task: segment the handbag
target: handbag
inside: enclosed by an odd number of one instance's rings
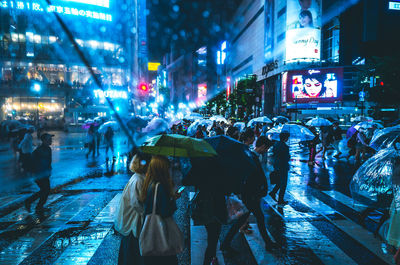
[[[232,196],[227,196],[226,202],[228,215],[228,222],[233,222],[233,221],[238,219],[245,214],[248,213],[248,210],[241,200],[235,195],[230,195]]]
[[[152,213],[148,215],[146,215],[143,227],[139,237],[139,242],[140,252],[142,256],[170,256],[175,255],[183,251],[184,247],[184,238],[182,233],[176,223],[172,217],[164,218],[156,214],[156,203],[158,187],[159,183],[157,183],[155,188]]]

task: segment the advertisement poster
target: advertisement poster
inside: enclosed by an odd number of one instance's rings
[[[306,61],[319,60],[321,51],[321,0],[287,0],[287,20],[286,43],[286,61]]]
[[[264,43],[264,60],[266,64],[271,62],[274,58],[273,59],[274,39],[274,0],[265,0],[264,10],[265,16],[265,22]]]
[[[326,68],[324,69],[318,69],[298,71],[292,71],[288,72],[286,83],[287,83],[286,88],[287,102],[307,103],[310,102],[334,102],[342,99],[343,68]]]

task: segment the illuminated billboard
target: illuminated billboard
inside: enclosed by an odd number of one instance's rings
[[[72,2],[85,4],[99,6],[108,8],[109,6],[109,0],[61,0],[67,2]]]
[[[206,102],[207,98],[207,84],[198,84],[198,89],[197,102],[198,104],[202,104],[202,103]]]
[[[321,38],[321,0],[287,0],[287,19],[286,42],[286,62],[307,61],[311,61],[320,60]]]
[[[343,68],[327,68],[325,69],[317,69],[297,71],[288,71],[286,79],[286,101],[290,103],[296,102],[299,103],[318,102],[325,103],[338,101],[342,99],[343,76]]]
[[[23,11],[31,11],[39,14],[40,13],[44,14],[49,13],[57,13],[61,15],[90,18],[91,19],[105,21],[112,21],[112,15],[106,12],[108,9],[96,7],[92,7],[83,5],[74,5],[70,3],[64,3],[67,2],[77,2],[81,3],[86,2],[96,2],[94,1],[85,0],[79,1],[62,1],[54,2],[57,4],[49,5],[44,1],[36,0],[38,1],[0,1],[0,8],[5,9],[11,9]],[[103,1],[100,1],[101,4],[107,4]]]

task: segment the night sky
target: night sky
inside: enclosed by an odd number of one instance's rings
[[[148,0],[147,3],[149,14],[147,19],[149,51],[149,59],[152,61],[162,61],[162,58],[171,46],[175,46],[180,54],[188,51],[192,51],[213,40],[226,39],[224,25],[220,22],[229,18],[235,8],[239,4],[241,0]]]

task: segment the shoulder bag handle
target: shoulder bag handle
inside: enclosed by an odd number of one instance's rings
[[[152,213],[153,215],[156,214],[156,205],[157,195],[158,187],[159,183],[157,183],[155,187],[153,202],[153,206]]]

